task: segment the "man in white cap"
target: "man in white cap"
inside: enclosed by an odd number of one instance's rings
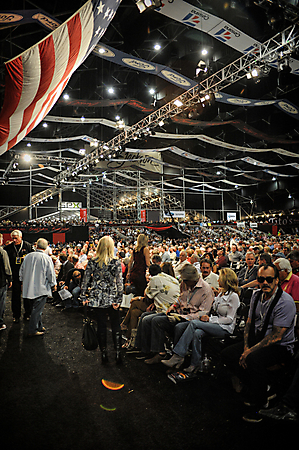
[[[187,264],[182,269],[180,275],[187,289],[181,293],[178,299],[168,308],[167,313],[147,315],[140,320],[138,325],[135,346],[145,354],[154,353],[153,357],[144,361],[148,364],[153,364],[158,363],[165,358],[165,349],[164,345],[165,339],[165,331],[169,334],[175,333],[174,341],[177,341],[185,329],[190,320],[197,319],[202,315],[209,314],[214,299],[214,295],[211,287],[200,277],[196,268],[191,264]]]

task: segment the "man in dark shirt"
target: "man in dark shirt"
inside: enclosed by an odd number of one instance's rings
[[[18,324],[21,314],[21,283],[19,279],[19,271],[22,263],[24,259],[27,254],[34,251],[32,246],[29,242],[22,240],[22,232],[19,230],[14,230],[11,234],[11,238],[13,242],[5,246],[4,249],[8,255],[12,272],[12,296],[11,301],[13,317],[13,321]],[[24,307],[24,319],[29,321],[31,312],[31,302],[27,299],[23,299]]]

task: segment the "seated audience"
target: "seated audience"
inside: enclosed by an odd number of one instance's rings
[[[190,321],[186,329],[174,347],[173,352],[173,356],[168,360],[162,360],[162,363],[169,367],[174,367],[179,368],[182,364],[192,342],[191,365],[184,372],[193,373],[203,370],[202,365],[202,359],[203,355],[202,348],[202,338],[205,336],[212,336],[222,338],[233,333],[236,320],[236,313],[240,303],[238,293],[238,280],[234,271],[228,268],[223,268],[220,272],[219,278],[220,294],[216,297],[212,306],[211,313],[202,316],[197,320]]]
[[[146,354],[154,353],[153,357],[144,361],[148,364],[155,364],[160,362],[165,356],[165,333],[172,334],[176,327],[178,333],[186,328],[190,320],[199,318],[201,315],[205,315],[209,313],[214,297],[211,287],[204,281],[200,277],[196,268],[190,264],[186,264],[183,268],[180,275],[188,290],[182,292],[179,297],[168,309],[165,313],[145,315],[138,325],[135,347]]]

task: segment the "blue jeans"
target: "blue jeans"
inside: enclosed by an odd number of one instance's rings
[[[7,293],[7,285],[3,286],[5,287],[0,288],[0,326],[2,326],[4,322],[3,321],[4,314],[5,308],[6,299]]]
[[[29,323],[28,332],[30,334],[34,334],[38,331],[42,331],[43,326],[41,318],[42,317],[42,313],[48,297],[46,294],[45,296],[41,296],[34,299],[29,299],[32,304],[32,310]]]
[[[198,320],[191,321],[176,345],[173,350],[176,354],[183,357],[187,354],[190,345],[192,342],[192,348],[191,365],[198,366],[202,358],[202,337],[206,335],[222,338],[226,336],[229,333],[220,326],[220,325],[208,322],[205,322]]]
[[[180,329],[183,328],[184,329],[188,324],[188,322],[175,323],[169,321],[168,316],[164,313],[158,313],[146,312],[141,315],[138,325],[136,338],[135,342],[135,346],[140,349],[145,353],[151,353],[149,352],[157,353],[165,351],[165,332],[171,334],[175,333],[180,335]]]
[[[69,288],[70,293],[71,291],[72,297],[67,298],[64,302],[65,308],[71,308],[69,307],[78,308],[79,306],[79,298],[81,291],[81,290],[80,286],[78,286],[71,282]]]

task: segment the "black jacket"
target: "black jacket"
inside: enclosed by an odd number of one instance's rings
[[[20,251],[18,253],[16,247],[12,241],[12,243],[5,246],[4,249],[7,253],[9,258],[11,268],[13,277],[13,279],[17,281],[19,276],[19,270],[21,266],[21,264],[16,264],[16,260],[17,256],[21,257],[23,261],[25,256],[29,253],[34,251],[33,247],[32,246],[29,242],[23,240],[22,243],[22,247]]]
[[[58,274],[57,281],[66,281],[67,274],[69,270],[73,269],[74,268],[74,264],[67,260],[68,261],[64,264],[62,264],[60,270]]]

